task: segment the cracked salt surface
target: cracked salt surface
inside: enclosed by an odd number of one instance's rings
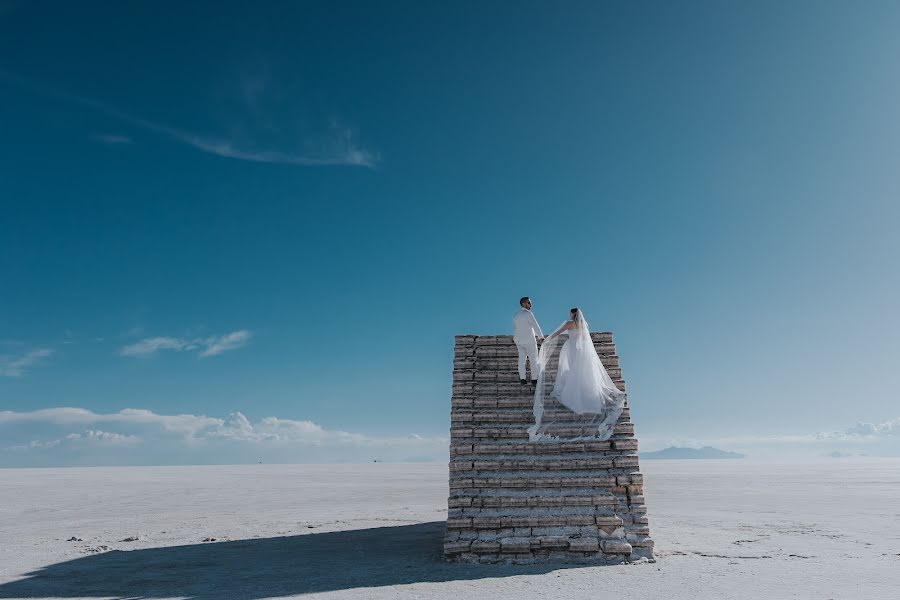
[[[285,465],[95,469],[0,470],[0,532],[16,544],[0,544],[0,598],[121,597],[222,599],[275,597],[387,599],[399,598],[458,599],[489,595],[493,600],[520,599],[524,596],[596,599],[600,591],[610,590],[622,597],[651,598],[894,598],[900,586],[900,521],[896,518],[900,494],[900,460],[859,459],[805,464],[765,464],[746,461],[643,461],[651,534],[656,543],[657,563],[603,567],[452,565],[441,561],[447,478],[447,464]]]

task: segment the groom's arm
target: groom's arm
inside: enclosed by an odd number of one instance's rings
[[[532,326],[537,333],[538,337],[542,339],[544,338],[544,335],[542,331],[533,314],[530,315],[530,321],[531,319]]]

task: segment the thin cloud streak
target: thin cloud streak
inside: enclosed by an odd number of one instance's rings
[[[216,356],[224,352],[242,347],[247,343],[252,336],[252,332],[248,330],[239,330],[227,334],[193,339],[184,339],[167,336],[162,336],[146,338],[132,344],[126,345],[119,349],[119,355],[130,357],[146,357],[165,350],[182,351],[203,350],[198,354],[202,358]]]
[[[224,157],[253,162],[310,166],[340,165],[374,167],[376,163],[375,157],[367,151],[356,147],[349,132],[345,132],[346,146],[342,151],[333,155],[309,156],[270,150],[256,151],[239,148],[229,141],[212,139],[181,130],[136,119],[135,123],[163,134],[205,152]]]
[[[19,356],[9,355],[0,355],[0,376],[9,377],[19,377],[25,374],[27,370],[43,362],[43,360],[53,354],[55,350],[44,348],[33,350]]]
[[[206,347],[204,351],[200,353],[200,357],[206,357],[215,356],[223,352],[241,347],[246,344],[251,336],[250,332],[246,330],[240,330],[226,335],[207,338],[202,342]]]
[[[119,354],[123,356],[144,356],[152,354],[160,350],[174,350],[179,351],[189,349],[188,343],[176,338],[168,337],[155,337],[151,338],[147,338],[133,344],[127,345],[120,349]]]
[[[284,164],[300,166],[358,166],[374,168],[378,158],[370,152],[357,146],[349,129],[343,129],[341,139],[329,145],[329,149],[318,154],[305,154],[271,150],[261,150],[242,147],[230,140],[210,137],[138,117],[122,111],[110,105],[91,98],[74,94],[45,85],[36,85],[0,70],[0,78],[20,86],[90,108],[107,116],[129,124],[164,136],[209,154],[245,161],[274,164]]]
[[[127,136],[119,134],[114,134],[102,133],[100,134],[95,134],[91,137],[96,141],[108,145],[125,145],[133,143],[133,140]]]

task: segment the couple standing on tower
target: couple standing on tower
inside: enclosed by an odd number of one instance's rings
[[[520,301],[520,310],[513,316],[513,338],[518,350],[518,371],[521,385],[527,384],[526,373],[526,359],[531,369],[531,381],[535,388],[535,431],[539,430],[545,397],[557,399],[563,406],[580,415],[590,415],[601,416],[599,434],[604,435],[611,433],[612,423],[610,417],[617,418],[624,405],[625,393],[618,389],[609,376],[594,347],[589,328],[580,309],[572,308],[566,321],[550,335],[545,338],[541,329],[531,310],[532,304],[530,298],[524,296]]]

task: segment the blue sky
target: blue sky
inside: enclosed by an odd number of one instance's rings
[[[507,332],[518,296],[529,294],[545,330],[564,320],[569,305],[581,306],[594,329],[614,331],[642,447],[708,443],[755,453],[898,453],[899,276],[900,40],[896,34],[900,6],[892,2],[850,2],[546,3],[291,3],[159,5],[155,3],[38,4],[6,1],[0,10],[0,465],[439,459],[446,452],[453,334]]]

